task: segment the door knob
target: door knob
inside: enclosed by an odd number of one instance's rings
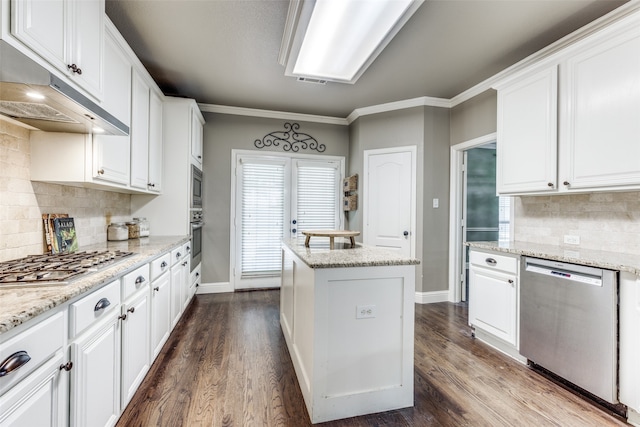
[[[294,225],[298,222],[295,220],[296,219],[292,220],[292,224],[294,224]]]
[[[406,238],[409,234],[409,232],[408,231],[404,231],[403,234]]]
[[[295,228],[291,230],[293,232],[291,233],[296,233],[297,232],[297,228],[296,230]]]

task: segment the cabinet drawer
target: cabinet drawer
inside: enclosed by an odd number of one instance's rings
[[[0,395],[45,362],[58,350],[62,348],[64,343],[65,325],[64,313],[60,312],[44,320],[2,344],[0,348],[0,365],[12,361],[18,364],[25,363],[20,367],[15,369],[0,378]],[[19,358],[23,361],[18,362]],[[29,357],[30,359],[24,363]]]
[[[156,259],[151,262],[151,280],[153,281],[165,272],[169,271],[171,263],[171,253],[167,253]]]
[[[171,251],[171,264],[173,265],[175,264],[182,259],[185,255],[185,249],[184,245],[181,245]]]
[[[149,264],[145,264],[132,272],[125,275],[122,279],[122,301],[126,300],[128,297],[132,295],[137,291],[145,287],[149,288],[148,287],[150,282],[150,273]]]
[[[116,280],[85,297],[70,306],[70,338],[73,338],[104,317],[108,313],[115,309],[119,310],[120,300],[120,280]]]
[[[489,252],[483,252],[471,250],[469,256],[469,262],[474,265],[514,274],[517,274],[518,262],[518,258]]]

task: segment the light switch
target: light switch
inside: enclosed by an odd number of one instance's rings
[[[439,200],[438,198],[434,198],[433,201],[433,208],[439,208]]]

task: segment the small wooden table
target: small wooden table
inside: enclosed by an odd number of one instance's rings
[[[355,247],[355,236],[361,235],[359,231],[339,230],[307,230],[302,232],[306,237],[305,242],[305,246],[309,248],[310,238],[311,236],[329,237],[330,241],[330,250],[334,250],[334,237],[349,237],[350,239],[351,247]]]

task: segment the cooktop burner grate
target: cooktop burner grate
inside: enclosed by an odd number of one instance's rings
[[[10,261],[0,263],[0,285],[4,286],[15,285],[45,285],[64,284],[83,275],[100,270],[113,265],[134,253],[117,250],[115,251],[87,251],[65,254],[55,254],[33,255]]]

